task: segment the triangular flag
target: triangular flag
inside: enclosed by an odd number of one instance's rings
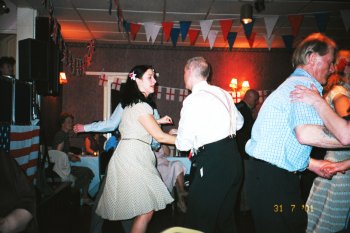
[[[294,36],[292,35],[282,35],[282,38],[284,42],[285,46],[288,50],[289,51],[290,51],[291,53],[293,44],[294,38]]]
[[[350,27],[350,9],[346,10],[342,10],[340,11],[342,16],[346,31],[348,31]]]
[[[174,23],[172,22],[162,22],[163,30],[165,37],[165,41],[168,42],[170,37],[170,36],[173,26]]]
[[[171,39],[174,47],[176,47],[177,42],[180,31],[180,28],[172,28],[171,33]]]
[[[288,15],[288,20],[292,28],[292,33],[295,38],[298,35],[302,21],[303,21],[304,15]]]
[[[264,37],[269,51],[270,51],[272,47],[272,43],[275,36],[274,35],[270,35],[270,37],[268,37],[265,33]]]
[[[226,40],[227,42],[227,37],[229,32],[230,32],[233,22],[233,20],[232,19],[228,19],[226,20],[220,20],[220,23],[223,36],[225,42]]]
[[[208,36],[209,43],[210,45],[210,49],[212,49],[216,39],[218,32],[217,30],[210,30]]]
[[[124,20],[123,23],[123,25],[125,32],[130,32],[130,24],[131,23],[127,22],[127,20]]]
[[[251,33],[250,38],[249,36],[248,41],[250,48],[252,48],[255,40],[256,32],[252,32],[254,33]]]
[[[187,34],[191,24],[191,21],[180,21],[180,26],[182,41],[185,41]]]
[[[200,20],[200,25],[203,38],[203,41],[206,41],[207,37],[213,22],[213,20]]]
[[[160,26],[155,24],[156,23],[150,22],[145,22],[144,25],[147,40],[149,43],[149,41],[152,37],[152,44],[154,44],[156,38],[160,30]]]
[[[330,15],[329,13],[316,13],[314,14],[316,21],[319,31],[320,32],[324,33],[326,30]]]
[[[188,31],[190,41],[190,45],[194,45],[197,39],[199,34],[199,30],[195,29],[189,29],[189,33]]]
[[[133,40],[135,40],[137,34],[141,26],[141,24],[134,23],[130,23],[130,32]]]
[[[266,26],[267,37],[270,38],[272,34],[274,28],[278,20],[279,16],[266,16],[265,18],[264,16],[265,28]]]
[[[231,52],[232,48],[237,36],[237,32],[229,32],[227,36],[228,44],[229,42],[229,48]]]
[[[254,25],[255,19],[253,18],[252,22],[247,24],[243,24],[242,22],[245,33],[247,39],[250,38],[251,33]]]

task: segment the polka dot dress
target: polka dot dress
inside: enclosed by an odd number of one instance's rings
[[[150,114],[154,114],[152,109],[147,103],[139,103],[125,108],[123,114],[121,123],[119,127],[122,137],[120,142],[109,163],[105,186],[97,208],[96,213],[105,219],[114,220],[123,220],[132,218],[139,215],[147,213],[153,210],[157,211],[165,208],[167,204],[174,201],[162,180],[156,168],[156,158],[150,146],[151,140],[151,136],[138,121],[139,116]]]

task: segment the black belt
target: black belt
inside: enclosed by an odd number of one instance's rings
[[[200,147],[196,150],[195,154],[197,154],[204,151],[205,147],[207,147],[212,145],[216,143],[222,142],[226,140],[230,140],[234,138],[235,138],[236,135],[230,135],[225,138],[221,139],[221,140],[206,144]]]
[[[285,169],[278,167],[277,166],[263,160],[252,157],[250,157],[250,159],[259,163],[263,163],[269,165],[270,165],[283,170],[290,173],[297,175],[298,175],[302,172],[296,171],[289,171]]]

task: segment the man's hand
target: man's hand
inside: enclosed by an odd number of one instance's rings
[[[308,168],[309,170],[313,172],[319,176],[327,179],[331,179],[334,174],[334,173],[327,172],[327,171],[322,168],[328,165],[333,163],[332,162],[325,160],[318,160],[311,158],[310,161]]]
[[[316,87],[312,84],[310,89],[306,87],[301,85],[297,85],[293,91],[289,93],[292,100],[292,102],[302,102],[312,106],[315,106],[318,102],[323,101],[324,101],[322,97],[319,93]]]
[[[85,132],[84,127],[85,126],[81,124],[77,124],[75,125],[74,125],[73,129],[75,133],[80,133]]]

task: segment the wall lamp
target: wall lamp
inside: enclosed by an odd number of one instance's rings
[[[60,72],[59,75],[59,84],[64,85],[62,84],[67,84],[68,82],[68,80],[67,80],[65,72]]]
[[[245,4],[241,6],[240,18],[242,23],[244,24],[248,24],[252,22],[253,20],[253,9],[252,5],[248,4]]]
[[[232,90],[231,94],[234,99],[234,102],[239,102],[240,98],[240,97],[245,95],[246,91],[250,89],[249,81],[243,81],[240,90],[238,87],[238,82],[237,78],[232,78],[230,83],[229,86]]]

